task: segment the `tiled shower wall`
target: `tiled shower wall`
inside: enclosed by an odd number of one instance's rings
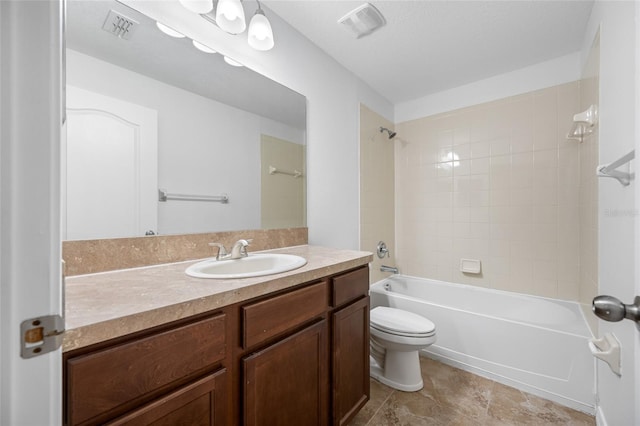
[[[591,305],[591,301],[598,293],[598,178],[595,171],[599,161],[599,126],[595,125],[594,132],[584,138],[580,147],[581,173],[580,212],[581,251],[580,292],[578,300],[584,304]],[[600,53],[599,37],[596,37],[584,69],[580,87],[581,111],[586,110],[591,105],[599,105],[599,83]],[[593,315],[588,315],[587,318],[594,319]]]
[[[537,91],[398,124],[395,148],[395,174],[397,263],[404,274],[563,299],[580,300],[580,143],[566,139],[573,115],[580,111],[580,82],[573,82]],[[460,258],[480,259],[483,271],[479,275],[463,274],[459,269]]]
[[[375,252],[378,242],[382,240],[386,243],[390,255],[381,260],[374,254],[370,272],[370,282],[376,282],[391,274],[380,272],[380,265],[395,266],[396,252],[395,248],[394,215],[394,142],[379,131],[380,126],[393,129],[393,124],[365,106],[361,104],[360,112],[360,249]]]

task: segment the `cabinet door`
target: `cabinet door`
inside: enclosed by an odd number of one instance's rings
[[[226,423],[225,407],[226,401],[225,397],[226,389],[226,371],[224,369],[214,374],[209,375],[197,381],[185,386],[134,411],[107,424],[111,426],[145,426],[149,425],[158,426],[205,426],[222,425]]]
[[[334,313],[332,322],[333,348],[333,387],[332,391],[333,397],[333,425],[346,425],[364,405],[369,399],[369,299],[368,296]]]
[[[328,421],[328,340],[326,319],[306,328],[301,331],[243,359],[244,377],[244,425],[284,426],[288,425],[301,426],[326,425]]]

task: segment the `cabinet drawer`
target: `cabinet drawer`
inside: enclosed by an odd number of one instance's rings
[[[361,268],[332,278],[332,307],[338,307],[368,294],[369,288],[369,270],[367,266]]]
[[[242,307],[243,323],[243,347],[246,349],[277,335],[301,325],[305,322],[323,314],[327,310],[328,296],[328,289],[327,282],[323,281],[309,286]]]
[[[68,393],[67,404],[68,423],[72,425],[84,423],[88,424],[99,423],[115,414],[119,414],[131,408],[155,391],[159,391],[176,381],[203,370],[224,359],[226,351],[226,316],[221,314],[216,316],[92,353],[68,359],[66,369]]]

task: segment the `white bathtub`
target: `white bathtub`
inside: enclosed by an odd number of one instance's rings
[[[396,275],[371,285],[371,306],[390,306],[419,314],[431,320],[436,326],[437,342],[423,351],[425,355],[581,411],[593,414],[595,403],[594,361],[587,344],[591,334],[578,303],[512,293],[401,275]]]

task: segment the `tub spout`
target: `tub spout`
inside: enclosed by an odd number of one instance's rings
[[[396,274],[400,273],[399,272],[397,267],[392,267],[384,265],[381,265],[380,270],[380,271],[385,272],[390,272]]]

